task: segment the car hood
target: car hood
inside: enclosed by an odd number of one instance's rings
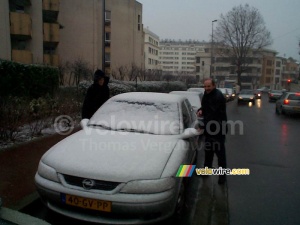
[[[140,134],[128,132],[105,131],[97,129],[93,129],[87,128],[76,133],[70,136],[58,143],[46,152],[42,158],[42,162],[53,168],[59,173],[85,178],[106,180],[118,182],[127,182],[131,180],[146,179],[156,179],[160,178],[169,159],[172,158],[173,165],[175,160],[175,169],[180,164],[184,157],[186,150],[176,147],[179,157],[173,156],[174,149],[179,139],[174,135],[167,135],[169,136],[160,135]]]

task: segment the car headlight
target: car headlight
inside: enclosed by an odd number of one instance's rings
[[[250,99],[253,99],[255,97],[250,97]]]
[[[168,190],[174,187],[175,183],[175,178],[171,177],[167,177],[169,178],[165,178],[153,180],[137,180],[128,182],[121,190],[120,192],[122,193],[141,194],[147,194],[163,192]]]
[[[241,97],[239,97],[239,99],[244,99]]]
[[[56,182],[60,182],[58,178],[58,177],[57,173],[55,169],[47,165],[41,161],[40,162],[38,168],[38,174],[42,177],[49,180]]]

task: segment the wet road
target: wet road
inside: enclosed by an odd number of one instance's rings
[[[300,224],[298,213],[300,206],[300,182],[299,178],[300,167],[299,163],[300,157],[300,116],[276,116],[275,111],[275,104],[268,102],[267,96],[263,96],[263,100],[257,100],[255,105],[249,104],[237,105],[236,100],[228,103],[227,109],[228,115],[228,120],[238,125],[230,129],[226,144],[228,168],[249,168],[251,173],[249,176],[228,176],[226,185],[217,185],[217,176],[211,176],[204,179],[195,175],[190,179],[187,191],[186,207],[181,218],[174,217],[157,224],[162,225],[170,224],[187,225],[246,225],[261,224],[266,225],[287,224],[292,225]],[[52,224],[90,224],[75,221],[51,212],[44,207],[38,200],[22,211],[37,217],[43,218]],[[203,163],[203,152],[199,152],[197,167],[201,167]]]
[[[229,119],[235,121],[241,120],[243,123],[243,134],[239,135],[229,135],[227,145],[228,167],[233,168],[249,168],[251,173],[249,176],[232,176],[228,177],[228,190],[230,222],[231,225],[249,225],[258,224],[269,225],[284,224],[293,225],[300,224],[299,207],[300,209],[300,181],[299,177],[300,167],[300,116],[279,116],[275,114],[275,103],[269,103],[266,95],[264,95],[262,100],[258,100],[255,106],[249,105],[236,106],[235,104],[228,108]]]

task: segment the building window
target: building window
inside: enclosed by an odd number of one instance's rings
[[[200,66],[196,66],[196,72],[200,72]]]
[[[201,60],[200,57],[196,57],[196,63],[200,63]]]
[[[138,29],[140,32],[141,28],[141,17],[142,16],[138,15]]]
[[[111,11],[105,11],[105,21],[111,21]]]
[[[110,41],[111,39],[111,33],[110,32],[106,32],[105,35],[105,41]]]
[[[107,52],[105,54],[105,62],[110,62],[110,54],[111,53]]]

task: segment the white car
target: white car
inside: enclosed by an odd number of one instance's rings
[[[153,222],[165,219],[181,209],[184,201],[184,189],[186,184],[184,178],[175,176],[181,165],[192,165],[195,159],[198,146],[198,138],[203,132],[194,128],[197,119],[189,102],[186,98],[171,94],[134,92],[117,95],[109,99],[93,116],[90,120],[85,119],[81,121],[83,129],[61,141],[46,152],[41,159],[35,177],[35,183],[41,198],[48,208],[60,214],[81,220],[109,224],[141,224]]]
[[[199,92],[185,91],[173,91],[168,94],[173,94],[186,97],[189,101],[193,108],[196,113],[198,109],[201,108],[201,100],[203,96],[203,94]]]
[[[204,94],[205,90],[205,88],[190,88],[188,89],[187,90],[187,91],[192,92],[199,92],[203,94]]]

